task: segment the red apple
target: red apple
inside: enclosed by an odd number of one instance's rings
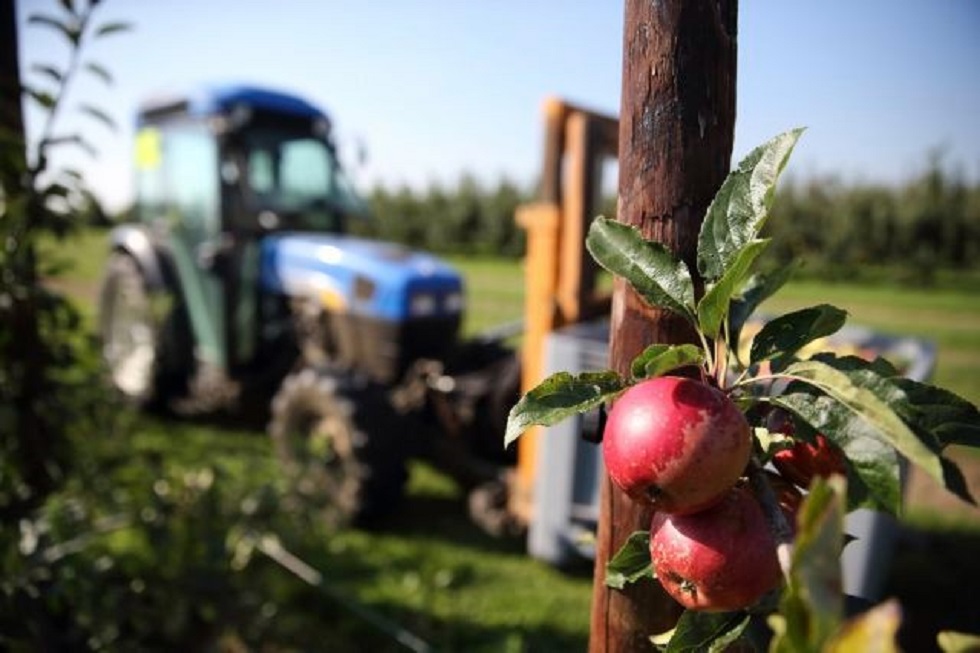
[[[741,476],[751,455],[752,437],[746,419],[731,400],[718,389],[692,379],[666,376],[644,381],[630,388],[616,401],[608,417],[602,443],[604,463],[612,480],[633,499],[652,506],[655,510],[675,514],[687,514],[702,510],[721,500]]]
[[[747,487],[739,486],[730,490],[721,502],[709,509],[695,514],[675,515],[659,512],[653,517],[650,532],[650,550],[652,563],[659,582],[672,597],[688,609],[706,611],[727,611],[743,609],[755,603],[766,593],[778,587],[781,581],[781,573],[777,559],[774,540],[761,506]]]
[[[815,443],[799,440],[791,447],[778,451],[773,455],[772,463],[782,476],[799,487],[807,488],[815,476],[826,477],[832,474],[846,474],[845,458],[841,450],[831,443],[821,434],[816,434]],[[784,411],[774,411],[767,419],[767,428],[773,432],[778,432],[791,436],[795,433],[792,421]]]

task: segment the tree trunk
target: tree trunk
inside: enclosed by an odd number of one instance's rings
[[[3,330],[7,331],[0,353],[6,387],[0,387],[0,397],[17,408],[11,420],[0,426],[5,431],[3,449],[11,458],[29,492],[25,495],[11,492],[0,497],[10,503],[0,504],[0,519],[14,519],[42,499],[53,485],[52,470],[49,459],[50,450],[48,421],[38,411],[44,391],[44,367],[46,358],[40,334],[37,283],[37,267],[33,242],[29,236],[36,199],[33,195],[26,160],[26,141],[22,109],[15,2],[0,2],[0,187],[6,206],[0,230],[0,240],[7,244],[5,266],[8,272],[0,283],[0,293],[8,298],[9,304],[2,312]],[[6,486],[1,489],[5,492],[12,488]]]
[[[1,2],[0,7],[0,134],[23,140],[24,126],[21,102],[17,29],[16,22],[15,2]],[[9,167],[5,160],[0,162],[3,188],[8,189]],[[4,152],[23,159],[24,150],[22,145],[15,155],[13,147],[4,146]]]
[[[696,264],[696,242],[704,212],[729,170],[733,140],[735,108],[737,0],[626,0],[623,52],[623,80],[619,129],[619,221],[639,228],[645,238],[659,241],[687,263],[700,290]],[[667,596],[656,582],[638,582],[621,591],[610,590],[604,585],[605,565],[633,531],[648,530],[652,512],[635,504],[610,483],[607,475],[602,484],[590,640],[590,652],[650,651],[649,636],[673,628],[681,608]],[[696,336],[684,320],[649,306],[620,279],[615,281],[612,309],[611,367],[622,374],[628,373],[631,360],[649,344],[696,342]]]

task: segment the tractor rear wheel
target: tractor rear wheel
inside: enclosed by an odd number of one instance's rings
[[[165,337],[165,332],[154,313],[151,296],[138,264],[131,256],[118,252],[111,255],[102,284],[99,301],[99,325],[103,357],[107,367],[111,383],[122,396],[141,407],[165,407],[169,401],[186,386],[186,374],[175,368],[176,352]],[[172,314],[168,319],[172,321],[176,319]]]
[[[402,497],[407,476],[404,447],[401,440],[397,416],[381,388],[365,383],[357,383],[346,375],[306,368],[287,377],[273,400],[269,430],[277,457],[290,482],[293,496],[301,506],[321,509],[331,523],[350,523],[367,526],[392,512]]]

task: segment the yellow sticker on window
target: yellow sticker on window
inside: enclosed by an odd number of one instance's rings
[[[143,128],[136,134],[136,151],[135,153],[136,165],[138,169],[149,170],[159,167],[161,158],[161,141],[160,132],[154,128]]]

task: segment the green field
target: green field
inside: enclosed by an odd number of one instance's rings
[[[850,312],[849,323],[866,326],[890,334],[922,337],[935,342],[938,347],[938,360],[933,382],[956,392],[974,403],[980,403],[980,376],[974,372],[980,365],[980,302],[975,293],[951,287],[931,288],[906,288],[891,286],[870,286],[802,281],[789,284],[772,300],[763,306],[763,312],[782,312],[820,303],[833,304]],[[523,307],[523,263],[518,260],[470,257],[448,257],[465,274],[467,287],[468,311],[464,329],[470,334],[521,318]],[[73,267],[57,283],[77,299],[85,315],[94,316],[94,301],[105,252],[105,232],[89,229],[77,238],[50,249]]]
[[[323,574],[325,589],[313,591],[284,572],[269,568],[289,588],[282,618],[295,620],[295,631],[313,628],[311,642],[337,650],[401,650],[386,629],[394,623],[442,650],[475,651],[584,651],[588,630],[591,572],[588,568],[559,571],[526,557],[521,541],[499,541],[482,534],[465,518],[465,499],[449,479],[427,465],[417,462],[412,469],[407,507],[378,532],[351,530],[332,532],[314,527],[305,540],[294,544],[295,552]],[[816,303],[832,303],[850,311],[853,321],[892,333],[932,338],[940,347],[936,381],[975,402],[980,402],[980,383],[972,372],[980,361],[980,303],[966,293],[953,290],[915,290],[795,282],[765,310],[783,310]],[[221,467],[241,483],[254,476],[275,475],[270,448],[260,428],[241,425],[230,427],[203,422],[166,422],[140,417],[131,442],[134,448],[160,456],[173,466],[191,468],[205,463]],[[467,280],[469,312],[465,328],[468,334],[521,317],[523,265],[515,260],[454,258]],[[90,320],[105,248],[105,233],[90,230],[73,242],[51,246],[51,250],[78,262],[74,269],[55,283],[80,301],[83,312]]]
[[[933,341],[938,346],[937,365],[933,382],[954,391],[975,403],[980,403],[980,376],[974,372],[980,365],[980,301],[975,293],[954,288],[910,288],[821,283],[810,281],[792,282],[761,308],[764,313],[780,313],[821,303],[831,303],[849,312],[849,324],[861,325],[893,335],[915,336]],[[493,259],[456,258],[451,260],[466,274],[471,312],[467,324],[468,331],[477,331],[503,321],[520,318],[522,308],[523,269],[521,262]]]

